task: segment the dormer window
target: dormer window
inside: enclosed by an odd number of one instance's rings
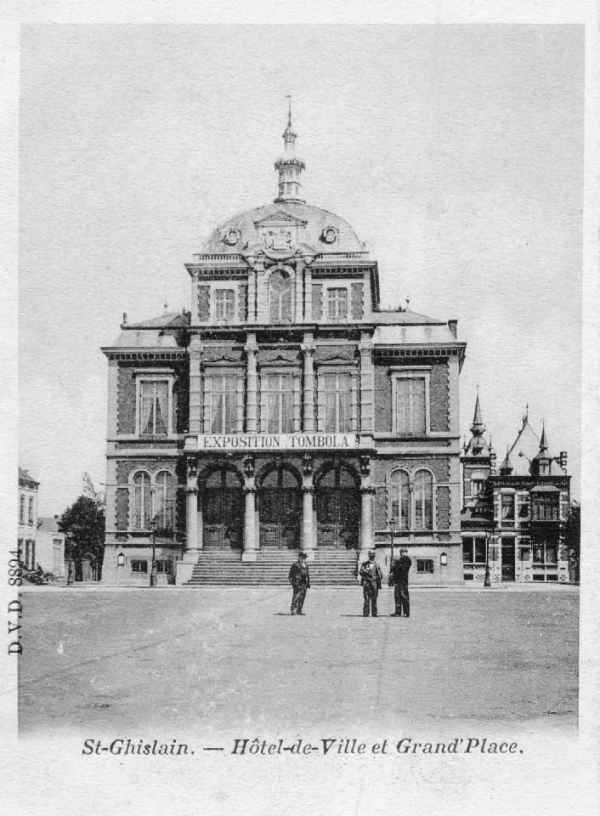
[[[234,291],[231,289],[216,289],[215,294],[215,319],[220,321],[231,322],[233,321],[235,308]]]
[[[327,315],[329,320],[335,320],[346,319],[348,314],[348,294],[346,288],[338,287],[327,289]]]

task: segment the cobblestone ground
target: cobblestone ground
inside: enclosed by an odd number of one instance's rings
[[[452,724],[458,721],[509,723],[542,720],[572,727],[576,724],[577,687],[578,591],[571,587],[412,591],[412,618],[392,618],[392,590],[384,589],[380,596],[380,617],[363,619],[361,588],[310,589],[303,617],[289,617],[289,591],[279,588],[211,588],[200,589],[86,590],[41,588],[23,593],[24,652],[19,665],[19,712],[21,733],[146,734],[168,731],[171,736],[201,730],[203,734],[286,732],[327,727],[332,729],[401,727],[407,724]]]

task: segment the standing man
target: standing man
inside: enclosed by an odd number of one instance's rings
[[[308,567],[306,562],[307,554],[301,551],[298,554],[298,559],[290,568],[288,579],[293,589],[291,604],[290,614],[304,615],[302,610],[307,590],[310,586],[310,579]]]
[[[411,560],[408,556],[406,548],[400,551],[400,557],[393,562],[390,575],[391,582],[394,586],[395,611],[392,616],[402,616],[403,612],[406,617],[410,617],[410,606],[408,584],[408,574],[412,564]]]
[[[371,549],[368,553],[368,560],[361,565],[359,573],[363,590],[364,603],[363,606],[363,616],[368,617],[369,613],[373,616],[377,616],[377,600],[378,592],[382,585],[382,575],[381,570],[375,559],[375,551]]]

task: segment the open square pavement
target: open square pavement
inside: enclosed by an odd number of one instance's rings
[[[363,618],[361,588],[315,588],[308,592],[304,617],[288,616],[290,592],[283,588],[235,588],[103,590],[39,588],[23,592],[23,652],[19,667],[19,713],[21,733],[141,734],[148,733],[256,734],[317,729],[384,728],[469,721],[515,724],[548,720],[573,729],[577,717],[578,591],[575,587],[413,590],[411,619],[392,618],[392,589],[381,591],[379,618]]]

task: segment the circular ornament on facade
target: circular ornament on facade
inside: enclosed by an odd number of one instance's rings
[[[224,234],[222,239],[225,244],[229,246],[235,246],[240,239],[241,235],[241,231],[235,228],[229,228]]]
[[[338,236],[338,229],[333,226],[328,226],[323,229],[321,236],[321,240],[328,244],[333,244],[337,240]]]

